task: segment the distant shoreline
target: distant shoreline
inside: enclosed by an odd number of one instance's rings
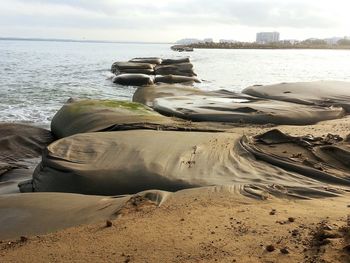
[[[139,41],[141,42],[135,41],[117,41],[97,40],[84,40],[64,39],[58,39],[52,38],[54,39],[48,38],[24,38],[6,37],[0,37],[0,41],[24,41],[43,42],[62,42],[81,43],[106,43],[125,44],[172,44],[174,43],[158,42],[145,42]]]
[[[251,43],[204,43],[202,44],[195,44],[187,45],[185,46],[190,47],[196,49],[260,49],[265,50],[282,49],[280,50],[287,49],[304,49],[327,50],[350,50],[350,45],[343,46],[341,45],[279,45],[273,44],[271,45]]]

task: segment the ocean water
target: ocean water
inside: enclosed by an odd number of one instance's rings
[[[118,61],[128,60],[134,57],[144,57],[153,56],[171,58],[190,56],[198,75],[202,82],[198,87],[206,90],[225,89],[238,92],[248,86],[256,84],[270,84],[284,82],[321,80],[345,80],[350,81],[350,50],[196,50],[190,53],[178,53],[170,50],[170,45],[164,44],[128,44],[106,43],[52,42],[28,41],[0,41],[0,122],[23,122],[45,127],[49,126],[50,121],[55,113],[69,97],[80,98],[102,98],[130,100],[136,88],[115,85],[111,81],[110,67],[113,62]]]

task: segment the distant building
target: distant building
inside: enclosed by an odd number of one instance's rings
[[[280,33],[278,32],[260,32],[256,34],[256,42],[259,44],[265,44],[274,42],[278,42],[280,38]]]
[[[213,43],[214,42],[212,38],[206,38],[202,41],[205,43]]]
[[[334,37],[330,38],[324,39],[328,45],[333,45],[337,44],[339,40],[343,39],[345,38],[337,37]]]
[[[204,42],[202,40],[191,38],[185,38],[187,39],[182,39],[177,41],[176,44],[187,45],[200,43]]]
[[[235,40],[225,39],[221,39],[220,38],[219,43],[235,43],[238,41]]]
[[[184,45],[188,45],[202,43],[212,43],[214,42],[212,38],[206,38],[202,40],[201,39],[187,38],[186,39],[182,39],[177,41],[176,44]]]
[[[282,40],[278,41],[282,44],[286,44],[293,45],[300,43],[300,41],[295,39],[285,39],[287,40]]]

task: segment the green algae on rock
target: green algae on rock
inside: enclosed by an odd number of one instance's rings
[[[151,123],[156,124],[160,124],[166,122],[167,118],[154,111],[150,108],[139,103],[125,101],[111,100],[78,100],[65,104],[55,115],[51,123],[51,132],[58,138],[66,137],[77,133],[101,131],[106,130],[113,129],[113,126],[120,125],[118,126],[136,124],[147,124]]]
[[[143,114],[158,114],[155,112],[150,108],[140,103],[126,101],[112,100],[80,100],[78,101],[74,101],[74,103],[71,103],[69,109],[67,109],[73,113],[78,113],[86,111],[89,111],[91,108],[96,107],[106,108],[118,110],[123,110],[130,111],[136,114],[142,115]]]
[[[65,104],[55,115],[51,123],[51,129],[56,138],[61,138],[73,135],[79,133],[110,131],[131,130],[140,129],[163,130],[182,130],[217,131],[221,131],[221,129],[214,127],[209,127],[206,125],[198,125],[179,119],[171,118],[161,115],[152,109],[139,103],[125,101],[109,100],[74,100]]]

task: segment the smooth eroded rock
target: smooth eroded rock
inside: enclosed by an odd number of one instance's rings
[[[296,137],[283,133],[276,129],[251,138],[245,137],[242,140],[243,147],[254,155],[257,159],[262,160],[271,164],[293,172],[296,172],[314,180],[329,184],[350,187],[350,143],[335,135],[329,134],[324,137],[316,137],[309,135]]]
[[[153,69],[123,69],[118,72],[116,72],[117,75],[129,73],[130,74],[139,74],[154,75],[154,73],[155,73]]]
[[[157,83],[165,83],[169,84],[184,83],[189,83],[191,84],[195,82],[196,83],[200,83],[200,81],[195,77],[182,76],[176,75],[157,75],[154,82]]]
[[[123,70],[130,69],[153,69],[153,65],[148,63],[144,63],[128,62],[116,62],[112,64],[111,69],[112,73],[115,73],[119,71],[119,72]]]
[[[169,85],[161,85],[159,86],[151,86],[138,89],[134,95],[133,100],[147,105],[164,115],[176,117],[193,121],[240,123],[267,124],[275,124],[298,125],[314,124],[320,121],[340,118],[344,116],[344,110],[340,107],[323,107],[312,105],[302,105],[288,102],[264,99],[252,97],[248,95],[236,93],[224,90],[213,91],[209,92],[203,91],[193,88]]]
[[[188,57],[184,57],[186,58],[182,58],[168,59],[163,59],[161,64],[164,65],[178,64],[181,63],[190,63],[190,58]]]
[[[162,65],[156,66],[155,69],[155,74],[158,75],[173,75],[190,76],[196,76],[196,75],[193,70],[193,65],[190,63],[179,63],[181,64]]]
[[[54,139],[50,131],[41,128],[28,125],[13,123],[0,123],[0,161],[12,161],[25,158],[33,158],[37,157],[41,155],[42,151],[48,144],[54,140]]]
[[[54,139],[50,131],[40,128],[22,124],[10,123],[1,123],[0,126],[0,194],[15,193],[19,192],[18,185],[21,181],[30,179],[36,166],[40,161],[39,157],[47,145],[51,143]]]
[[[318,81],[314,82],[281,83],[281,84],[261,86],[255,86],[249,87],[243,90],[243,93],[253,96],[269,99],[285,101],[307,105],[315,105],[328,107],[331,106],[343,107],[348,112],[350,112],[350,82],[334,81]]]
[[[153,57],[147,57],[143,58],[134,58],[129,61],[129,62],[140,63],[146,63],[151,64],[158,65],[162,63],[162,59],[161,58]]]
[[[135,92],[133,96],[133,101],[144,104],[150,107],[153,107],[155,99],[160,98],[166,97],[183,96],[202,95],[207,92],[201,90],[197,88],[190,87],[183,85],[172,85],[162,84],[160,85],[155,85],[144,87],[139,87]]]
[[[67,192],[88,194],[109,195],[132,193],[150,189],[157,189],[169,191],[176,191],[181,189],[214,185],[255,185],[259,184],[270,189],[269,192],[277,193],[284,189],[295,189],[291,192],[307,195],[322,195],[325,183],[321,180],[317,181],[304,175],[293,172],[289,172],[264,162],[258,161],[241,146],[241,134],[230,133],[187,132],[134,130],[130,131],[79,134],[62,139],[49,145],[42,159],[42,163],[38,166],[33,176],[33,190],[37,192]],[[282,185],[275,189],[270,185]],[[337,193],[333,192],[324,194],[329,196]]]
[[[168,193],[159,191],[146,191],[135,195],[107,197],[103,196],[94,196],[60,193],[38,193],[22,194],[0,195],[0,235],[2,240],[7,239],[13,239],[25,235],[35,235],[46,234],[54,231],[84,224],[91,224],[107,220],[116,219],[119,214],[123,213],[123,209],[127,210],[130,205],[136,200],[140,203],[144,202],[157,206],[163,202],[167,197]]]
[[[153,83],[153,78],[148,75],[144,74],[122,74],[118,75],[112,79],[113,83],[121,85],[130,86],[139,86],[152,85]]]
[[[168,122],[168,118],[161,115],[149,108],[141,104],[126,101],[108,100],[78,100],[70,103],[66,103],[56,114],[53,118],[51,124],[51,129],[54,135],[58,138],[66,137],[78,133],[93,132],[111,130],[145,128],[150,124],[160,125]]]

